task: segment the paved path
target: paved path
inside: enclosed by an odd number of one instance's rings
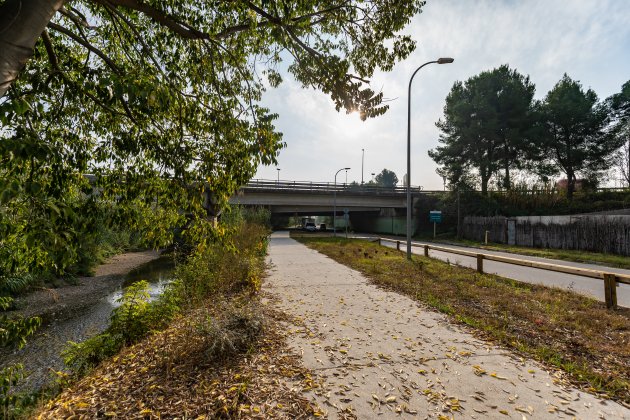
[[[370,285],[361,274],[289,238],[288,232],[277,232],[272,235],[268,259],[272,266],[265,288],[279,297],[280,308],[297,319],[297,326],[290,325],[292,347],[303,356],[303,361],[326,385],[311,394],[331,418],[356,415],[360,419],[409,417],[436,418],[440,415],[458,418],[536,419],[541,418],[630,419],[630,411],[621,405],[600,399],[572,388],[564,388],[537,363],[519,358],[506,351],[479,340],[461,328],[450,324],[445,316],[434,312],[404,296]]]
[[[604,302],[604,293],[603,280],[594,279],[562,273],[486,260],[484,264],[484,271],[520,281],[557,287],[570,290],[593,297]],[[455,245],[448,245],[439,243],[421,242],[413,241],[414,244],[424,245],[425,243],[450,248],[487,254],[496,255],[532,261],[618,273],[630,275],[630,270],[616,268],[593,264],[579,263],[524,255]],[[476,269],[476,258],[430,250],[430,256],[459,265]],[[618,305],[630,308],[630,285],[618,284],[617,291]],[[415,254],[423,254],[424,250],[420,247],[413,247],[411,251]],[[401,240],[401,249],[406,251],[406,244],[405,239],[395,238]],[[383,241],[384,246],[395,248],[397,244]],[[375,235],[356,235],[356,237],[379,237]]]

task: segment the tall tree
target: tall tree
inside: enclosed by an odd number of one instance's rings
[[[526,143],[525,139],[529,134],[532,119],[531,110],[535,87],[528,77],[522,75],[508,66],[504,65],[490,71],[486,71],[468,79],[465,83],[456,82],[447,97],[444,109],[444,119],[435,123],[441,131],[439,142],[443,144],[428,153],[442,167],[440,171],[448,177],[450,183],[458,184],[470,178],[470,171],[475,170],[479,176],[482,192],[487,193],[489,183],[492,177],[502,171],[502,185],[506,188],[511,188],[511,170],[521,168]]]
[[[281,84],[281,60],[289,60],[287,69],[305,87],[313,87],[328,94],[337,110],[358,111],[363,119],[378,116],[387,110],[382,94],[370,89],[368,78],[378,69],[387,71],[413,51],[416,42],[399,32],[424,5],[422,0],[311,0],[296,2],[260,0],[208,1],[180,0],[97,0],[51,1],[0,0],[0,228],[14,228],[16,215],[36,212],[42,226],[53,219],[65,242],[50,238],[50,243],[71,247],[73,234],[65,221],[71,213],[61,204],[70,195],[77,196],[90,188],[80,174],[93,171],[103,198],[118,202],[140,202],[146,209],[171,208],[173,217],[154,217],[147,221],[156,239],[168,238],[170,231],[163,221],[183,218],[185,212],[198,219],[207,214],[201,192],[209,187],[214,201],[223,202],[254,174],[259,164],[272,164],[284,143],[273,123],[278,116],[258,103],[264,90]],[[22,233],[12,230],[0,239],[23,237]],[[34,249],[41,241],[33,239],[25,248]],[[28,223],[23,223],[24,230],[35,229]]]
[[[578,174],[588,174],[604,169],[610,165],[614,153],[620,146],[619,138],[605,131],[608,116],[606,107],[599,103],[596,93],[590,89],[585,91],[579,82],[572,80],[566,73],[546,96],[540,105],[540,124],[541,134],[536,143],[540,158],[540,166],[549,166],[557,172],[561,172],[567,175],[567,195],[571,199],[573,195]]]
[[[613,95],[606,99],[606,104],[609,110],[609,114],[611,122],[611,126],[613,135],[618,136],[620,140],[623,144],[617,154],[617,165],[622,177],[626,184],[630,187],[630,80],[622,86],[621,92]]]
[[[374,179],[376,184],[380,186],[389,188],[393,188],[397,185],[399,181],[397,175],[392,171],[387,169],[383,169],[380,173],[376,175]]]

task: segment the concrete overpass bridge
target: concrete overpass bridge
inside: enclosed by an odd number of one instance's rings
[[[262,206],[270,209],[272,216],[332,216],[336,195],[336,217],[343,216],[345,209],[349,212],[351,225],[357,230],[390,233],[400,233],[406,230],[406,187],[397,187],[389,188],[381,186],[317,182],[252,180],[230,199],[230,203],[248,206]],[[437,191],[424,191],[420,186],[412,186],[412,200],[415,205],[421,194],[431,194]]]

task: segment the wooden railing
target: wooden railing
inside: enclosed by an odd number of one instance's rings
[[[445,252],[475,258],[477,262],[477,271],[483,274],[483,264],[484,260],[494,261],[509,264],[529,267],[597,279],[604,282],[605,301],[608,308],[616,309],[617,305],[617,295],[616,291],[617,283],[627,284],[630,285],[630,275],[622,274],[590,269],[540,262],[496,255],[458,249],[434,245],[414,243],[412,241],[412,247],[422,247],[424,250],[424,256],[429,257],[429,250]],[[380,245],[384,242],[396,243],[396,249],[400,250],[401,242],[404,246],[407,242],[380,237],[377,239]]]

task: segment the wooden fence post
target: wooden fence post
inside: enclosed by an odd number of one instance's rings
[[[609,309],[617,309],[617,303],[616,282],[615,275],[610,273],[604,273],[604,279],[605,297],[606,307]]]
[[[400,251],[400,241],[397,241],[397,250]]]
[[[429,245],[424,245],[424,255],[425,257],[429,257]]]
[[[482,254],[477,254],[477,270],[479,273],[483,273],[483,263],[484,255]]]

